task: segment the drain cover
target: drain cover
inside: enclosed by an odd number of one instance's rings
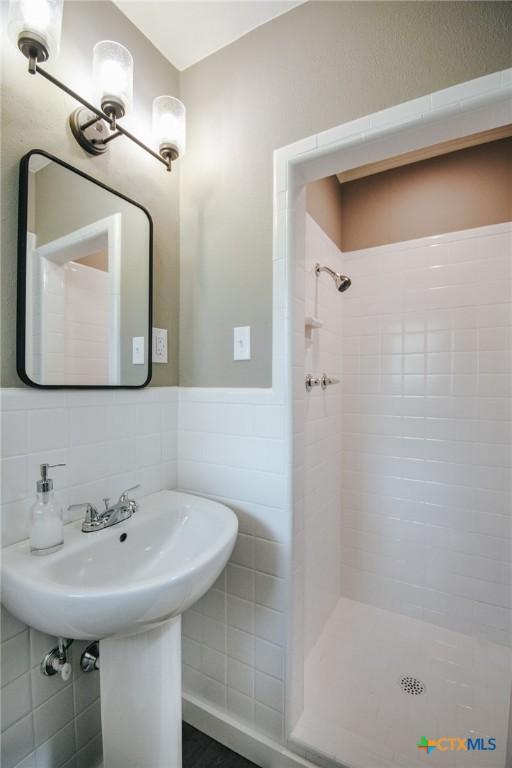
[[[403,675],[399,680],[399,684],[404,692],[410,695],[416,696],[424,694],[426,691],[426,687],[424,683],[419,679],[413,676],[409,675]]]

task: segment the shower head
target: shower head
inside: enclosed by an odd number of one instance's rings
[[[328,267],[322,267],[318,262],[315,266],[315,273],[317,278],[321,272],[325,272],[329,274],[333,279],[337,289],[339,292],[343,292],[347,290],[351,285],[351,279],[347,276],[346,276],[334,271]]]

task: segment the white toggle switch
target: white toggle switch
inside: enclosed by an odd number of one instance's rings
[[[143,365],[145,361],[144,346],[144,337],[132,337],[132,365]]]
[[[167,342],[167,329],[153,328],[152,363],[168,363]]]
[[[251,360],[250,341],[250,326],[245,326],[243,327],[234,327],[234,354],[233,359],[238,361],[243,360]]]

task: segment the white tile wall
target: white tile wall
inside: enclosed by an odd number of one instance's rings
[[[109,273],[104,271],[73,262],[67,262],[61,269],[64,273],[65,314],[59,330],[64,330],[64,352],[65,380],[68,384],[109,383],[109,307],[111,302],[115,302],[117,298],[110,295]]]
[[[1,397],[2,440],[2,545],[6,546],[27,537],[28,511],[34,497],[39,463],[66,463],[66,467],[51,471],[56,491],[65,509],[68,504],[90,499],[99,503],[103,497],[117,497],[123,488],[141,482],[140,495],[176,486],[177,464],[177,424],[178,396],[176,388],[155,388],[138,391],[39,391],[24,389],[2,390]],[[27,628],[3,609],[1,642],[2,662],[2,768],[9,768],[94,768],[101,758],[99,675],[84,675],[79,668],[79,658],[86,643],[76,641],[72,647],[73,678],[64,684],[60,677],[42,679],[38,667],[45,652],[56,645],[56,639]]]
[[[239,521],[239,537],[228,566],[215,585],[183,618],[183,678],[184,692],[201,698],[281,742],[284,738],[284,683],[289,522],[286,506],[285,435],[285,409],[283,405],[256,403],[250,396],[244,404],[242,395],[238,402],[226,403],[212,401],[198,390],[180,390],[180,404],[178,480],[179,489],[212,497],[226,503],[237,513]]]
[[[344,595],[496,642],[509,643],[511,623],[511,503],[510,490],[511,412],[511,287],[512,225],[503,224],[343,254],[343,268],[353,279],[352,289],[343,295],[343,420],[341,536],[341,588]]]
[[[178,406],[178,390],[157,388],[134,392],[43,392],[23,389],[3,391],[3,545],[26,538],[28,514],[39,462],[66,462],[66,469],[54,469],[53,476],[64,506],[83,499],[99,500],[139,481],[145,494],[168,486],[223,500],[237,512],[241,533],[228,567],[214,587],[183,618],[184,691],[207,700],[282,742],[284,735],[284,650],[286,638],[287,569],[289,516],[285,506],[286,495],[285,438],[285,407],[263,397],[237,397],[237,402],[216,402],[194,390],[182,391]],[[28,642],[28,630],[10,617],[6,623],[18,634],[14,644],[7,637],[2,649],[10,674],[1,677],[12,704],[4,710],[9,766],[14,765],[39,746],[42,736],[55,728],[64,745],[72,743],[63,731],[73,721],[75,749],[79,767],[98,754],[99,706],[89,689],[95,676],[80,676],[61,691],[52,692],[55,709],[45,710],[44,701],[54,680],[44,681],[26,659],[12,660],[10,654]],[[30,630],[37,646],[32,659],[35,666],[54,640]],[[15,746],[26,731],[30,734],[23,749]],[[69,759],[62,746],[62,763]],[[178,407],[180,455],[178,464]]]
[[[299,376],[297,399],[303,403],[303,435],[297,434],[295,455],[297,462],[304,464],[300,470],[304,525],[304,650],[307,655],[316,642],[323,627],[339,598],[341,573],[339,552],[340,530],[341,476],[339,470],[341,463],[341,402],[339,386],[331,386],[325,391],[318,387],[307,393]],[[330,277],[324,273],[317,277],[314,272],[316,262],[342,272],[341,252],[311,217],[306,215],[305,233],[304,310],[294,318],[297,348],[304,361],[304,372],[319,376],[323,373],[341,379],[341,336],[343,298],[336,290]],[[323,328],[304,331],[304,315],[319,318]]]

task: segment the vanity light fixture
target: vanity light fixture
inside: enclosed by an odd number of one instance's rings
[[[165,95],[154,98],[152,111],[153,133],[155,142],[158,146],[160,154],[171,161],[184,154],[185,148],[185,106],[179,99]]]
[[[9,0],[8,29],[9,35],[28,61],[29,74],[39,74],[83,105],[73,111],[69,118],[71,129],[76,140],[88,153],[97,155],[106,152],[110,142],[120,136],[125,136],[166,166],[167,171],[171,171],[171,163],[184,153],[185,143],[185,107],[178,99],[168,96],[157,97],[153,104],[153,130],[158,152],[143,142],[118,123],[131,107],[133,90],[133,60],[129,51],[122,45],[113,41],[100,41],[93,48],[93,81],[96,104],[91,103],[38,65],[59,53],[63,6],[63,0]]]
[[[114,122],[112,129],[116,128],[115,122],[125,114],[132,107],[133,87],[133,59],[129,51],[122,45],[113,41],[104,40],[95,44],[93,51],[93,83],[96,99],[104,113],[113,118]]]
[[[63,0],[11,0],[9,10],[7,26],[9,34],[21,51],[29,60],[29,72],[35,75],[37,62],[45,62],[50,56],[57,56],[59,52],[63,5]]]

